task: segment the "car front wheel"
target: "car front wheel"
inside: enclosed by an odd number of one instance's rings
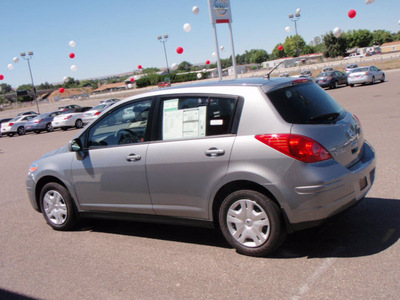
[[[78,119],[77,121],[76,119],[75,126],[78,130],[79,129],[83,127],[83,125],[82,120]]]
[[[77,220],[77,214],[74,208],[72,197],[67,189],[63,186],[57,183],[51,182],[45,185],[42,190],[40,196],[40,204],[41,210],[45,219],[50,226],[54,229],[59,230],[69,230],[76,226]]]
[[[285,232],[282,223],[280,211],[277,205],[268,197],[260,193],[250,190],[240,190],[233,193],[226,197],[220,208],[219,215],[219,224],[222,232],[226,240],[240,253],[252,256],[265,256],[271,253],[278,248],[283,241],[285,236]]]
[[[20,126],[17,130],[18,135],[24,135],[25,133],[25,128],[21,126],[21,128]]]

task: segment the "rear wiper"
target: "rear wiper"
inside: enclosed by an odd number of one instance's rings
[[[336,112],[332,113],[329,113],[310,118],[310,121],[322,121],[320,120],[327,121],[333,121],[337,119],[340,115],[340,113]]]

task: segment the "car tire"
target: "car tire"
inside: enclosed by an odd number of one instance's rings
[[[17,132],[17,134],[21,136],[21,135],[25,135],[26,131],[25,133],[25,128],[23,126],[19,126],[21,127],[18,127]]]
[[[221,231],[228,243],[236,249],[240,253],[251,256],[265,256],[271,253],[280,246],[286,236],[279,207],[268,197],[258,192],[250,190],[239,190],[228,195],[223,202],[219,211],[219,223]]]
[[[354,87],[354,84],[350,84],[350,87]]]
[[[375,84],[375,77],[373,76],[370,84],[372,85]]]
[[[383,74],[382,77],[381,82],[384,82],[385,80],[385,74]]]
[[[40,134],[42,132],[39,130],[35,130],[33,131],[37,134]]]
[[[78,119],[77,121],[76,119],[75,126],[78,130],[79,129],[83,127],[83,124],[81,119]]]
[[[333,89],[336,89],[338,87],[338,83],[339,82],[335,81],[332,86]]]
[[[49,132],[53,132],[54,130],[53,125],[52,127],[51,123],[48,123],[46,126],[46,131]]]
[[[14,133],[8,133],[8,135],[7,133],[8,137],[13,137],[14,135]]]
[[[60,128],[64,131],[68,130],[68,127],[62,127]]]
[[[60,184],[54,182],[50,182],[45,185],[41,191],[40,196],[40,207],[43,215],[46,221],[53,229],[62,231],[69,230],[73,229],[77,224],[78,220],[78,214],[75,208],[72,197],[68,190]]]

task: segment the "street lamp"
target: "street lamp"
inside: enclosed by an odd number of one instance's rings
[[[159,35],[157,38],[161,43],[163,43],[164,52],[166,61],[168,75],[170,73],[169,68],[167,57],[166,49],[165,46],[165,42],[166,42],[168,38],[168,34],[164,34],[164,36]]]
[[[299,56],[300,52],[300,50],[298,46],[298,39],[297,26],[297,22],[300,18],[301,10],[299,7],[296,11],[295,15],[291,14],[289,14],[289,19],[295,23],[296,42],[296,55]]]
[[[40,115],[39,105],[38,105],[36,93],[36,89],[34,85],[32,73],[30,63],[29,59],[30,61],[31,57],[32,59],[33,53],[32,51],[29,51],[27,56],[25,52],[21,52],[20,54],[22,58],[28,62],[28,64],[31,80],[33,89],[34,99],[35,100],[38,112]]]

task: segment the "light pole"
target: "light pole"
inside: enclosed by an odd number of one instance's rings
[[[169,68],[167,57],[166,49],[165,46],[165,42],[166,42],[168,38],[168,34],[164,34],[164,36],[159,35],[157,38],[161,43],[163,43],[164,52],[166,61],[168,75],[170,73]]]
[[[296,55],[299,56],[300,52],[300,50],[298,46],[298,40],[297,25],[297,21],[299,21],[301,12],[301,10],[299,7],[296,11],[295,15],[291,14],[289,14],[289,19],[294,22],[295,26],[296,40]]]
[[[30,63],[30,59],[32,58],[33,54],[33,52],[31,51],[29,51],[27,56],[25,52],[21,52],[20,54],[22,58],[28,62],[28,64],[31,80],[33,89],[34,99],[35,100],[38,112],[40,115],[39,105],[38,105],[36,93],[36,89],[34,85],[32,73]]]

